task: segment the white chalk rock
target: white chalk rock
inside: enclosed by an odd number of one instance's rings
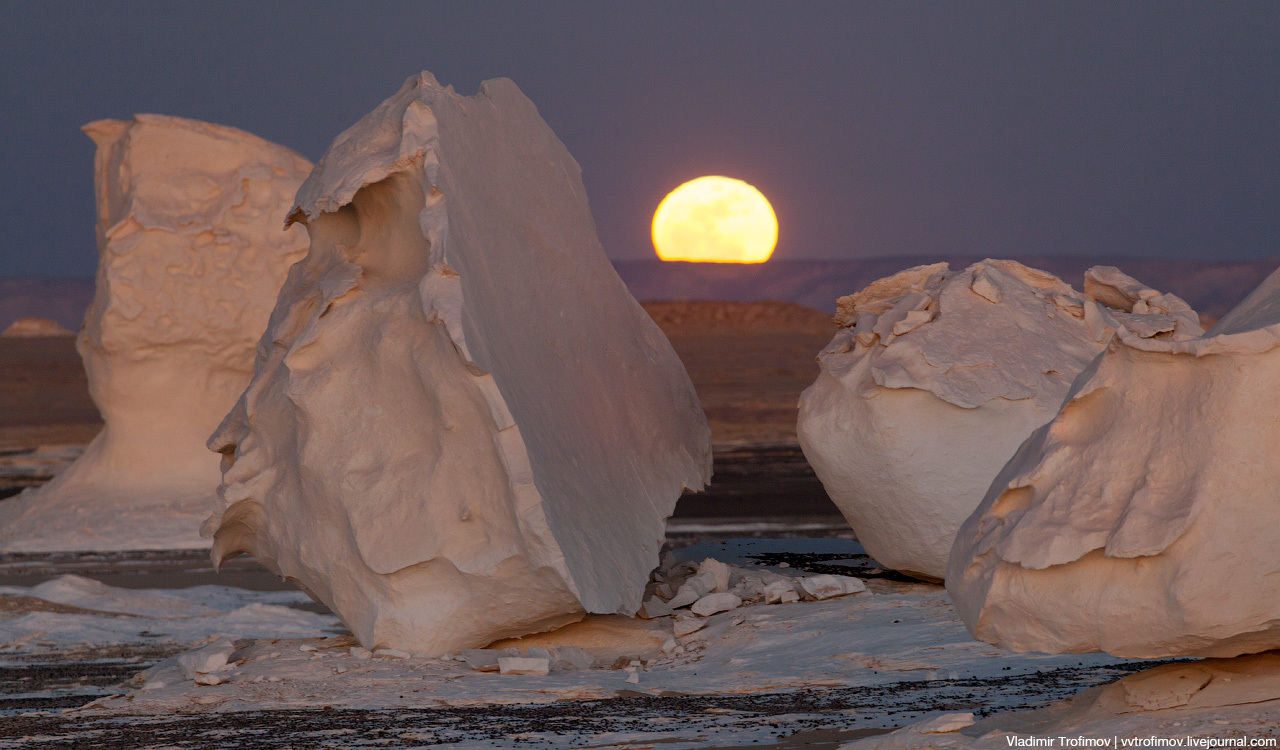
[[[551,665],[550,660],[546,658],[530,657],[502,657],[497,660],[500,673],[506,675],[527,675],[544,676],[549,674]]]
[[[704,617],[708,617],[714,614],[731,610],[740,607],[743,600],[733,593],[722,592],[709,594],[701,598],[689,608],[694,614]]]
[[[798,579],[798,583],[806,594],[816,600],[820,600],[867,591],[866,585],[859,579],[855,577],[826,574],[822,574]]]
[[[312,165],[294,152],[239,130],[180,118],[141,114],[132,121],[98,121],[84,127],[98,145],[95,167],[99,261],[96,292],[76,343],[86,368],[90,392],[106,425],[78,459],[47,485],[0,504],[0,551],[103,550],[204,547],[199,525],[217,506],[219,460],[204,443],[250,381],[255,349],[290,265],[305,253],[305,231],[282,228],[293,196]]]
[[[795,590],[794,584],[790,581],[775,581],[766,585],[764,589],[765,604],[790,603],[799,601],[799,595]]]
[[[673,632],[675,637],[682,637],[698,631],[704,628],[707,624],[707,620],[691,615],[684,618],[677,619],[673,624]]]
[[[222,638],[207,646],[181,655],[177,659],[178,666],[182,675],[188,680],[198,680],[200,676],[220,671],[227,667],[230,656],[235,652],[235,647],[232,641],[226,638]],[[219,684],[215,681],[207,684]]]
[[[711,593],[722,593],[727,591],[731,572],[729,565],[712,558],[707,558],[699,566],[695,575],[688,578],[679,588],[676,593],[667,603],[668,607],[676,609],[690,605]]]
[[[1108,652],[1122,657],[1231,656],[1280,647],[1280,551],[1272,532],[1280,520],[1280,401],[1280,273],[1275,273],[1209,332],[1191,340],[1157,340],[1120,331],[1105,352],[1076,380],[1059,414],[1024,443],[956,536],[946,583],[963,619],[976,638],[1011,649],[1050,652]]]
[[[955,531],[981,500],[992,479],[1029,433],[1053,417],[1074,378],[1103,348],[1117,326],[1162,339],[1187,338],[1201,333],[1195,313],[1179,298],[1150,290],[1111,267],[1096,267],[1087,273],[1084,296],[1049,274],[1006,260],[985,260],[955,273],[944,263],[913,268],[874,283],[861,292],[840,299],[837,320],[843,327],[819,356],[820,377],[801,395],[798,434],[807,459],[871,556],[884,566],[929,579],[942,579]]]
[[[644,602],[638,613],[639,616],[646,619],[654,619],[674,614],[674,609],[667,603],[656,597],[651,597]]]
[[[1,333],[0,337],[19,338],[61,337],[76,335],[51,319],[36,317],[24,317],[13,322]]]
[[[591,612],[635,614],[664,537],[664,525],[684,488],[700,489],[710,479],[710,433],[688,376],[668,342],[618,278],[597,239],[577,165],[525,96],[508,80],[488,81],[473,97],[460,97],[424,72],[337,139],[300,190],[293,219],[308,226],[311,252],[291,271],[260,347],[253,382],[209,443],[225,455],[224,510],[212,519],[215,561],[248,551],[271,570],[296,581],[340,616],[363,645],[435,655],[558,627]]]

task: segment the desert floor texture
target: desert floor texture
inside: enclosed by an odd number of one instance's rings
[[[668,642],[669,619],[621,621],[595,616],[557,642],[594,648],[596,668],[534,676],[478,672],[462,661],[362,652],[334,615],[245,557],[215,573],[204,552],[0,554],[0,748],[35,748],[566,747],[678,748],[723,747],[833,748],[932,716],[1035,708],[1157,664],[1095,655],[1016,655],[971,640],[940,587],[883,570],[867,557],[807,464],[795,440],[796,401],[818,372],[814,357],[836,329],[827,314],[787,303],[672,302],[646,303],[688,370],[713,429],[716,474],[707,493],[683,497],[668,528],[665,567],[715,558],[741,572],[802,577],[827,573],[856,575],[867,583],[867,592],[817,601],[743,607],[708,617],[701,629]],[[71,337],[0,340],[0,497],[43,482],[75,457],[100,426]],[[234,638],[236,668],[217,684],[197,685],[182,679],[172,657],[224,637]]]

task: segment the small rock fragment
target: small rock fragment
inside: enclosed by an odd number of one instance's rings
[[[742,605],[742,600],[735,594],[727,593],[715,593],[704,596],[692,605],[691,611],[700,616],[707,617],[717,613],[732,610]]]
[[[706,626],[706,619],[692,618],[677,620],[674,624],[673,632],[676,637],[681,637],[700,630]]]
[[[550,672],[550,661],[546,658],[502,656],[497,659],[498,671],[504,675],[532,675],[545,676]]]
[[[714,574],[708,571],[699,573],[689,578],[681,585],[676,594],[667,604],[673,609],[677,609],[688,606],[707,594],[714,592],[716,583]]]
[[[351,657],[359,659],[370,659],[372,656],[372,652],[367,649],[357,646],[350,648],[349,652]]]
[[[827,574],[823,574],[799,579],[799,584],[807,594],[817,600],[821,600],[866,591],[866,587],[860,579],[852,577]]]
[[[656,597],[652,597],[644,602],[639,613],[642,618],[649,619],[654,619],[673,614],[674,610],[669,604]]]
[[[499,658],[507,655],[504,651],[493,649],[463,649],[458,654],[466,664],[475,671],[486,672],[499,671]]]
[[[799,601],[799,597],[791,581],[776,581],[765,586],[764,591],[765,604],[788,603]]]
[[[699,575],[706,574],[710,574],[714,580],[714,588],[711,590],[716,593],[722,593],[727,591],[732,571],[729,565],[720,561],[710,558],[706,558],[700,565],[698,571]]]
[[[235,651],[235,647],[231,640],[223,638],[211,644],[195,651],[185,653],[178,657],[179,670],[186,679],[196,680],[198,675],[211,673],[225,668],[231,654]]]

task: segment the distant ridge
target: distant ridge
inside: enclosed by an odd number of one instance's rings
[[[91,278],[56,278],[21,277],[0,280],[0,330],[4,329],[20,318],[33,317],[52,319],[71,332],[78,332],[94,293],[95,281]]]
[[[912,266],[946,261],[956,270],[982,259],[982,256],[904,257],[851,260],[776,260],[753,265],[648,261],[614,261],[616,270],[638,300],[681,299],[717,299],[743,302],[769,299],[790,302],[833,313],[836,298],[862,289],[871,282]],[[1149,286],[1182,297],[1203,315],[1215,318],[1224,315],[1280,264],[1280,258],[1246,261],[1213,261],[1096,257],[1017,257],[1013,260],[1053,273],[1078,289],[1082,287],[1084,271],[1094,265],[1113,265]]]
[[[945,261],[957,270],[979,260],[982,256],[902,257],[849,260],[776,260],[754,265],[674,262],[654,260],[614,261],[615,268],[636,298],[643,301],[689,299],[737,301],[777,300],[802,305],[825,312],[834,312],[836,298],[859,290],[875,280],[915,265]],[[1079,289],[1086,269],[1094,265],[1114,265],[1151,287],[1181,296],[1203,315],[1219,319],[1280,264],[1280,257],[1249,261],[1214,261],[1095,257],[1017,257],[1017,261],[1053,273]],[[0,279],[0,330],[22,317],[49,318],[76,332],[95,291],[93,278],[27,278]]]

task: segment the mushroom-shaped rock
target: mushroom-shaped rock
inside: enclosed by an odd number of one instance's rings
[[[282,219],[312,164],[290,150],[234,128],[171,117],[141,114],[131,121],[98,120],[83,129],[96,142],[95,183],[99,261],[95,295],[77,339],[92,396],[106,425],[80,458],[48,484],[0,504],[0,551],[103,550],[206,547],[199,525],[217,506],[219,460],[204,444],[251,379],[255,349],[290,265],[305,254],[306,236],[302,229],[284,229]]]
[[[596,236],[578,166],[525,96],[507,79],[488,81],[474,97],[460,97],[425,72],[337,138],[299,192],[293,219],[306,225],[312,239],[308,256],[291,271],[259,350],[252,383],[209,443],[224,454],[223,510],[211,519],[215,562],[244,551],[299,584],[339,615],[365,646],[439,655],[551,628],[594,613],[635,613],[664,536],[665,522],[684,488],[701,489],[710,478],[710,433],[691,384],[672,347],[617,277]]]
[[[1140,337],[1185,338],[1201,333],[1196,314],[1179,298],[1150,290],[1112,267],[1095,267],[1086,274],[1084,295],[1051,275],[1008,260],[985,260],[956,273],[944,263],[908,269],[839,300],[837,322],[842,328],[819,356],[820,375],[801,397],[797,431],[805,456],[871,556],[883,565],[927,579],[943,579],[954,534],[983,497],[993,478],[1032,431],[1054,416],[1073,379],[1100,352],[1117,327],[1124,326]]]
[[[1149,339],[1122,329],[1092,365],[1078,377],[1058,414],[1026,441],[995,480],[984,500],[958,533],[948,567],[947,588],[974,637],[1009,649],[1051,652],[1108,652],[1122,657],[1231,656],[1280,647],[1280,550],[1273,535],[1280,518],[1280,403],[1280,275],[1278,271],[1205,335],[1188,340]]]

